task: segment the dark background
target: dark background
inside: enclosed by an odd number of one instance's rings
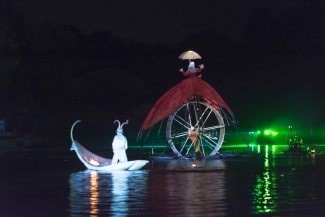
[[[6,132],[12,132],[56,136],[68,134],[73,121],[81,119],[92,130],[104,133],[117,126],[112,123],[116,119],[123,121],[130,118],[130,129],[139,130],[144,119],[158,98],[173,86],[185,78],[178,70],[187,67],[189,61],[177,59],[181,53],[188,50],[194,50],[202,56],[202,60],[196,60],[196,65],[203,63],[205,67],[202,78],[215,88],[234,112],[242,129],[246,131],[276,127],[286,130],[288,125],[292,125],[295,132],[310,134],[322,134],[325,120],[324,111],[325,29],[324,3],[320,1],[271,1],[267,2],[255,1],[185,1],[41,1],[36,0],[24,1],[1,0],[0,7],[0,118],[6,121]]]

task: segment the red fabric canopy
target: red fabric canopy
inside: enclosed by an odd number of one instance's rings
[[[189,97],[194,94],[198,95],[204,98],[210,104],[214,104],[215,108],[219,109],[217,106],[219,105],[228,110],[232,115],[233,113],[229,107],[218,93],[208,83],[204,81],[199,77],[190,77],[192,78],[187,78],[173,87],[162,96],[160,98],[153,107],[147,116],[145,120],[140,129],[141,133],[142,132],[156,124],[158,122],[168,117],[176,111],[180,106],[189,101]]]

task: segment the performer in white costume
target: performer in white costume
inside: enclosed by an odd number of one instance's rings
[[[124,124],[129,124],[128,123],[128,119],[125,123],[122,124],[122,126],[118,120],[115,120],[114,123],[117,122],[118,122],[119,126],[116,131],[117,135],[114,137],[112,145],[114,154],[111,164],[111,165],[119,163],[127,162],[128,161],[126,153],[126,149],[128,148],[127,140],[125,136],[123,134],[123,130],[122,128]]]
[[[179,71],[183,73],[184,76],[195,77],[197,76],[197,73],[199,73],[204,69],[204,65],[203,64],[199,65],[199,68],[195,68],[195,64],[192,60],[192,63],[191,61],[188,67],[188,70],[184,72],[183,68],[182,67]],[[201,75],[198,76],[201,77]]]

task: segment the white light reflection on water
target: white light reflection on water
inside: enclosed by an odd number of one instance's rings
[[[115,213],[114,217],[115,216],[120,216],[122,217],[127,216],[128,210],[129,212],[128,203],[128,195],[129,191],[128,184],[128,177],[130,176],[130,172],[128,171],[115,171],[111,174],[112,176],[112,181],[113,185],[112,192],[112,200],[111,209],[112,213]]]
[[[142,170],[138,171],[116,171],[108,173],[88,170],[70,174],[70,193],[69,197],[70,203],[70,212],[71,216],[89,215],[90,216],[127,216],[131,214],[140,216],[144,213],[151,215],[168,216],[172,215],[191,216],[196,215],[215,216],[216,212],[220,216],[224,216],[226,207],[225,200],[225,165],[222,160],[204,161],[171,161],[164,165],[163,172],[158,172]],[[213,206],[208,205],[212,202]]]
[[[260,145],[260,153],[251,158],[246,156],[241,158],[216,160],[212,162],[186,160],[182,161],[174,160],[162,162],[150,162],[143,171],[125,171],[129,174],[122,179],[123,185],[113,186],[118,178],[109,173],[90,171],[73,172],[82,168],[77,158],[70,162],[70,155],[66,158],[61,158],[61,152],[54,152],[54,156],[59,156],[53,158],[53,150],[44,154],[34,150],[7,151],[2,155],[0,169],[0,216],[110,216],[125,215],[125,213],[112,211],[113,204],[120,200],[124,211],[128,210],[127,216],[151,216],[155,217],[178,216],[285,216],[321,216],[325,211],[325,146],[315,146],[316,154],[298,155],[286,155],[280,150],[287,150],[287,144],[269,146],[267,155],[265,151],[265,145]],[[120,194],[113,194],[114,188],[122,190]],[[259,147],[255,145],[254,150],[256,153]],[[24,164],[24,170],[20,169]],[[243,150],[247,147],[243,145]]]
[[[325,164],[325,158],[316,154],[303,156],[288,156],[281,153],[282,146],[262,145],[258,156],[229,159],[222,159],[207,161],[189,160],[151,161],[145,171],[119,171],[112,173],[106,173],[86,171],[70,174],[70,210],[71,216],[78,216],[82,215],[95,216],[207,216],[254,216],[258,214],[269,216],[284,216],[300,214],[300,209],[304,209],[305,214],[311,210],[314,214],[323,208],[324,196],[325,194],[323,168]]]
[[[140,214],[140,207],[146,207],[145,200],[141,198],[143,194],[140,193],[147,184],[147,171],[125,171],[103,172],[87,170],[70,174],[70,193],[69,197],[70,203],[70,212],[71,216],[89,215],[90,216],[101,216],[105,215],[110,216],[127,216],[131,211],[134,214]]]

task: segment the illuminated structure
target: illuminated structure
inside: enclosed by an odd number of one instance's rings
[[[175,155],[180,156],[187,155],[191,152],[198,153],[202,153],[202,156],[217,154],[223,143],[225,132],[225,127],[230,125],[235,126],[237,122],[231,109],[213,87],[194,74],[204,68],[203,63],[197,71],[193,70],[193,76],[190,76],[173,87],[160,97],[151,110],[142,124],[138,138],[138,142],[141,140],[143,132],[148,132],[143,141],[149,140],[150,134],[157,123],[161,122],[158,132],[158,138],[163,130],[160,127],[166,122],[165,126],[166,138],[168,145],[173,151]],[[201,58],[200,56],[192,57],[193,51],[189,51],[182,54],[183,59],[194,59]],[[194,67],[194,63],[190,62],[190,66]]]
[[[73,131],[73,129],[76,123],[80,122],[80,120],[78,120],[72,126],[70,134],[72,142],[72,145],[70,149],[72,151],[74,150],[76,153],[81,162],[89,169],[103,171],[125,170],[138,170],[143,168],[149,161],[145,160],[139,160],[124,162],[119,163],[112,165],[112,160],[101,157],[89,151],[80,144],[75,140],[74,140],[72,135]]]
[[[289,129],[291,133],[291,137],[288,143],[288,150],[284,151],[285,154],[307,154],[308,152],[308,150],[303,150],[302,145],[303,147],[303,139],[298,139],[298,135],[296,134],[293,138],[292,135],[292,126],[289,126]]]

